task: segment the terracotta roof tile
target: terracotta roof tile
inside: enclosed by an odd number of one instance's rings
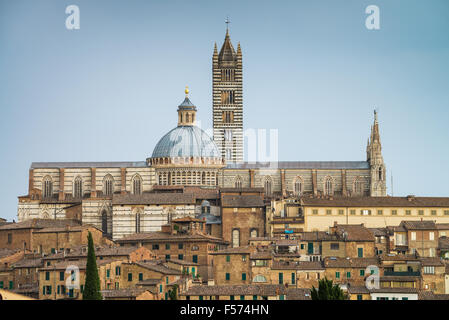
[[[345,197],[329,199],[312,198],[302,197],[301,199],[301,203],[306,206],[340,207],[417,207],[449,207],[449,197],[414,197],[410,198],[406,197]]]
[[[253,207],[264,207],[265,205],[263,200],[262,197],[254,195],[224,195],[222,198],[222,207],[246,208]]]
[[[326,257],[324,260],[324,266],[327,268],[365,268],[371,265],[379,265],[379,262],[377,258],[349,258],[351,259],[336,257]]]

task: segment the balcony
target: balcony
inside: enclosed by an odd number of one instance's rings
[[[394,271],[384,271],[384,276],[420,276],[420,271],[406,271],[402,272]]]

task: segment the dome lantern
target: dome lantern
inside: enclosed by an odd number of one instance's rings
[[[184,100],[178,107],[178,126],[194,126],[196,122],[196,112],[197,110],[194,104],[190,101],[188,96],[189,92],[188,86],[186,86],[185,91],[185,95],[186,95]]]

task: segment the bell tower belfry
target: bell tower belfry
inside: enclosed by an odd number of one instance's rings
[[[383,158],[381,150],[382,149],[381,145],[377,112],[375,109],[374,114],[374,123],[371,129],[371,134],[368,140],[367,149],[367,161],[369,162],[370,168],[371,183],[370,184],[370,196],[386,196],[386,169]]]
[[[223,158],[228,162],[239,162],[243,161],[243,113],[242,90],[242,51],[239,43],[237,47],[237,52],[235,51],[230,39],[228,26],[227,28],[224,42],[219,53],[215,42],[212,61],[213,93],[213,138]],[[229,20],[226,20],[226,24],[229,25]]]

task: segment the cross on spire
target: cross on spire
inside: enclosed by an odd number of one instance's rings
[[[225,21],[226,25],[226,29],[228,30],[229,25],[230,21],[228,16],[227,16]]]

